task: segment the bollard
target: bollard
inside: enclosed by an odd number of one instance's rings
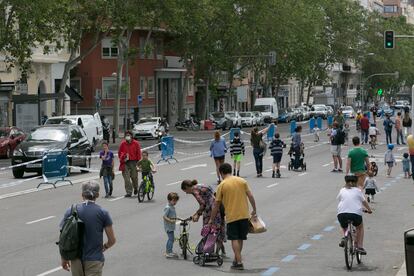
[[[292,120],[290,124],[290,132],[292,135],[295,131],[296,127],[296,121],[294,120]]]
[[[414,229],[410,229],[404,233],[404,242],[405,252],[406,266],[406,270],[407,276],[414,276]]]
[[[333,122],[333,117],[332,116],[328,116],[327,119],[327,123],[328,127],[331,126],[332,126]]]
[[[318,128],[322,130],[322,119],[323,118],[319,117],[317,119],[317,124]]]
[[[231,142],[234,138],[234,135],[236,132],[239,133],[239,138],[240,136],[240,128],[232,128],[230,129],[230,133],[229,137]]]
[[[310,133],[312,132],[315,127],[315,118],[312,117],[309,121],[309,125]]]
[[[270,124],[272,125],[269,125],[269,128],[267,133],[267,137],[268,141],[272,141],[274,136],[276,132],[276,126],[274,124]]]

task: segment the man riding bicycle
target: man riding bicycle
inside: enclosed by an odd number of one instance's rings
[[[337,196],[337,200],[340,200],[337,209],[337,217],[340,224],[342,228],[344,236],[342,238],[339,244],[340,248],[345,246],[345,237],[346,231],[348,227],[348,222],[352,221],[352,223],[356,228],[356,250],[362,255],[366,255],[366,252],[363,246],[364,231],[362,215],[364,206],[368,213],[373,213],[365,198],[361,190],[357,186],[357,177],[353,175],[348,175],[344,177],[346,183]]]

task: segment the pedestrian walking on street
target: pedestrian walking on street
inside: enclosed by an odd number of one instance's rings
[[[107,140],[102,143],[103,150],[99,152],[99,156],[102,161],[100,173],[101,174],[99,175],[103,177],[105,192],[106,193],[105,198],[112,196],[113,187],[114,169],[114,156],[113,152],[109,150],[108,144]]]
[[[393,154],[393,150],[394,146],[393,144],[388,144],[387,148],[388,148],[384,156],[384,165],[388,166],[387,167],[386,177],[390,177],[392,169],[393,166],[396,165],[396,160]]]
[[[167,196],[168,203],[166,207],[164,209],[163,222],[164,220],[164,229],[167,234],[166,252],[165,254],[166,258],[178,258],[178,255],[173,252],[174,234],[176,226],[176,217],[177,217],[176,213],[175,206],[179,198],[178,194],[173,192],[170,192]]]
[[[371,111],[373,116],[373,120],[376,125],[376,118],[378,113],[378,109],[377,104],[375,104],[371,107]]]
[[[406,144],[404,141],[403,128],[402,123],[401,112],[398,112],[395,121],[395,127],[397,136],[396,141],[397,139],[397,145],[399,145],[400,143],[400,138],[401,140],[401,144],[406,145],[404,144]]]
[[[181,185],[181,189],[187,194],[191,194],[198,201],[199,207],[192,217],[194,222],[198,221],[200,216],[204,217],[203,218],[203,227],[208,224],[211,217],[215,201],[214,190],[209,186],[201,184],[198,184],[197,180],[184,180]],[[216,253],[218,254],[220,249],[222,250],[223,254],[225,254],[224,246],[225,238],[225,223],[224,214],[219,213],[213,221],[214,225],[218,226],[217,241]]]
[[[331,152],[333,159],[334,164],[334,168],[331,172],[343,172],[342,168],[341,147],[342,145],[345,141],[345,132],[341,129],[339,128],[339,124],[336,122],[334,122],[330,133],[329,134],[330,139],[331,143]]]
[[[344,125],[344,129],[343,129],[345,136],[345,141],[344,145],[348,146],[349,140],[350,127],[348,123],[345,123]]]
[[[138,141],[132,138],[132,132],[128,131],[125,134],[125,139],[121,143],[118,151],[118,155],[120,162],[119,170],[121,171],[124,179],[126,193],[125,197],[131,197],[133,191],[136,196],[138,192],[138,180],[137,163],[141,158],[141,147]]]
[[[409,178],[411,176],[410,171],[410,162],[409,155],[408,153],[404,153],[403,156],[402,162],[404,175],[404,178]]]
[[[406,137],[410,134],[411,134],[412,119],[410,117],[409,112],[405,112],[404,115],[402,122],[402,125],[404,129],[404,136]]]
[[[346,169],[346,174],[353,173],[357,178],[357,184],[362,191],[367,171],[370,171],[370,165],[368,153],[360,144],[360,138],[355,135],[352,140],[354,147],[349,151],[347,160]]]
[[[214,139],[211,143],[210,147],[210,151],[211,155],[214,159],[216,170],[218,181],[217,179],[217,184],[220,184],[221,180],[219,170],[220,165],[224,163],[225,159],[225,155],[227,152],[227,146],[224,138],[221,137],[219,131],[214,132]]]
[[[66,260],[62,258],[61,267],[67,271],[71,270],[72,276],[101,276],[105,260],[103,253],[114,245],[116,241],[112,226],[113,224],[112,220],[108,212],[97,204],[95,199],[99,198],[99,183],[95,181],[90,181],[82,184],[82,197],[84,201],[83,203],[74,205],[78,214],[79,218],[83,223],[82,244],[81,256],[77,259],[71,260]],[[61,230],[64,227],[65,223],[70,216],[72,216],[72,208],[68,208],[60,225]],[[103,232],[105,231],[108,241],[104,243],[103,240]]]
[[[271,151],[271,155],[273,158],[273,163],[272,167],[273,171],[272,174],[272,178],[276,178],[275,177],[279,178],[281,177],[280,168],[280,164],[282,157],[283,153],[283,149],[284,147],[285,149],[286,145],[280,138],[280,134],[276,132],[275,137],[274,141],[273,139],[269,147],[270,151]]]
[[[239,132],[235,132],[234,134],[234,138],[231,142],[230,149],[230,154],[234,161],[234,166],[233,175],[235,175],[239,176],[240,169],[242,157],[243,156],[245,155],[245,147],[243,141],[241,141]]]
[[[344,117],[341,109],[339,109],[333,119],[333,122],[337,122],[338,124],[338,128],[343,129],[344,123],[345,123],[345,119]]]
[[[367,144],[368,142],[368,137],[370,124],[369,122],[368,115],[365,113],[361,119],[360,121],[361,133],[361,138],[362,144]]]
[[[243,243],[247,238],[249,226],[249,211],[248,200],[252,207],[251,216],[256,217],[256,205],[255,200],[246,181],[242,178],[236,176],[232,176],[232,168],[230,164],[225,163],[219,167],[223,180],[217,189],[216,197],[209,224],[213,223],[220,209],[222,203],[224,207],[227,226],[227,239],[231,241],[233,251],[235,258],[231,267],[232,269],[239,270],[243,270],[242,255]]]
[[[253,153],[255,161],[255,165],[256,169],[257,177],[262,177],[263,165],[263,158],[266,148],[266,144],[263,140],[263,135],[267,133],[269,127],[266,128],[260,131],[259,131],[257,127],[256,127],[252,130],[251,135],[251,144],[253,148]]]
[[[387,114],[385,119],[383,123],[384,129],[386,136],[386,142],[387,144],[391,144],[392,142],[392,128],[394,124],[395,123],[391,120],[389,115]]]

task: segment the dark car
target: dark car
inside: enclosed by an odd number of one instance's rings
[[[14,150],[18,144],[24,140],[26,135],[25,134],[21,129],[14,127],[6,127],[4,128],[0,128],[0,156],[3,157],[9,158],[11,157]]]
[[[209,119],[215,123],[215,128],[218,129],[226,130],[227,128],[229,129],[233,126],[233,122],[231,118],[227,116],[224,112],[214,112],[210,114]]]
[[[290,123],[288,122],[290,122],[292,118],[292,113],[287,110],[283,110],[280,114],[278,118],[278,122]]]
[[[50,150],[67,150],[68,155],[91,155],[92,149],[84,131],[78,125],[50,125],[46,126],[41,126],[33,129],[26,139],[17,146],[13,152],[12,161],[12,165],[20,164],[42,158],[45,153]],[[42,162],[37,162],[18,167],[13,168],[13,174],[15,178],[22,178],[25,172],[34,172],[40,174],[42,173]],[[87,167],[90,161],[86,158],[72,158],[68,157],[68,165],[71,166]],[[68,168],[68,173],[70,172],[70,168]]]

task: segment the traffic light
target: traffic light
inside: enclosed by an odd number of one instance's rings
[[[394,31],[389,30],[384,32],[384,45],[385,49],[394,49],[395,45],[395,42]]]
[[[383,93],[383,91],[380,87],[377,91],[377,93],[380,97]]]

